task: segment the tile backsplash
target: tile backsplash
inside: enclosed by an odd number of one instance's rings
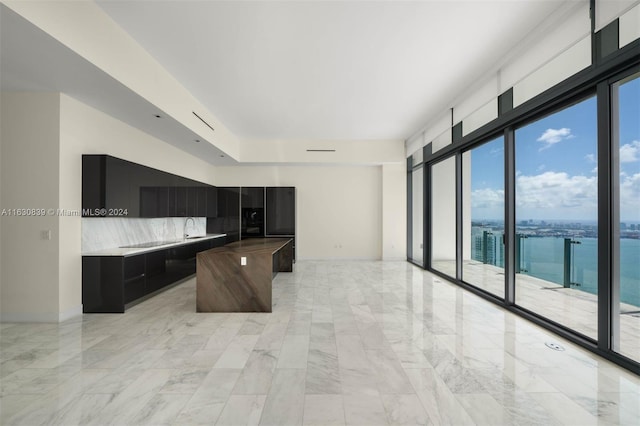
[[[91,252],[103,250],[129,245],[145,243],[155,241],[171,241],[183,239],[185,231],[185,223],[188,218],[181,217],[177,218],[165,218],[82,218],[82,252]],[[186,232],[191,236],[206,235],[206,217],[194,217],[193,222],[189,220]]]

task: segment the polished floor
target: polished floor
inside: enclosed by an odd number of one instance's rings
[[[270,314],[195,314],[195,282],[194,278],[134,307],[122,315],[90,315],[60,324],[0,324],[0,425],[62,424],[67,425],[137,424],[160,425],[325,424],[374,425],[397,424],[561,425],[638,425],[640,417],[640,378],[546,331],[406,262],[304,262],[297,262],[294,273],[280,273],[274,283],[274,312]],[[565,350],[552,350],[545,343],[557,343]]]
[[[577,287],[565,288],[561,285],[525,274],[517,274],[515,284],[515,296],[516,304],[549,319],[565,326],[592,339],[597,341],[598,297]],[[621,302],[619,319],[618,351],[629,358],[640,360],[640,307]],[[471,260],[463,262],[463,277],[464,281],[504,299],[504,287],[505,277],[503,268]],[[455,274],[455,262],[447,261],[439,261],[434,264],[434,268],[448,274]]]

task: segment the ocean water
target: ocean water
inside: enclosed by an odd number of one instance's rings
[[[548,237],[529,237],[523,241],[523,251],[521,255],[521,267],[527,270],[526,274],[562,285],[564,276],[564,239]],[[640,307],[640,240],[632,239],[620,239],[620,297],[622,302]],[[572,287],[597,295],[597,238],[579,238],[580,244],[572,244],[571,282],[579,284]]]

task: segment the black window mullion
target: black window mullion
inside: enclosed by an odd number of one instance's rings
[[[612,189],[611,181],[612,171],[611,116],[610,112],[611,100],[609,85],[605,81],[597,85],[598,155],[598,347],[603,350],[611,350],[611,341],[613,310],[611,289],[614,284],[612,277],[612,228],[614,224],[612,218]]]
[[[413,190],[412,185],[412,158],[411,156],[407,158],[407,215],[406,213],[407,221],[407,227],[406,256],[408,261],[411,261],[413,258],[412,254],[413,232],[413,224],[412,220],[413,216],[412,205]]]
[[[462,280],[463,243],[463,181],[462,158],[462,152],[458,151],[455,157],[455,183],[456,191],[455,195],[456,217],[455,216],[456,224],[456,279]]]
[[[515,140],[513,128],[509,127],[504,130],[504,170],[505,176],[504,180],[505,188],[504,209],[505,207],[504,217],[505,271],[505,286],[504,301],[505,305],[515,305],[515,243],[516,245],[515,211]]]
[[[423,264],[425,269],[431,270],[432,267],[431,262],[431,256],[433,243],[431,236],[432,214],[431,210],[432,202],[432,191],[430,191],[432,179],[432,164],[425,163],[423,187],[424,193],[423,199],[424,213],[424,218],[423,229],[424,233],[423,242]]]

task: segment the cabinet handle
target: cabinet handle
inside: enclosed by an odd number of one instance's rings
[[[130,277],[125,279],[125,283],[135,280],[145,277],[145,273],[143,273],[136,276],[132,277]]]

